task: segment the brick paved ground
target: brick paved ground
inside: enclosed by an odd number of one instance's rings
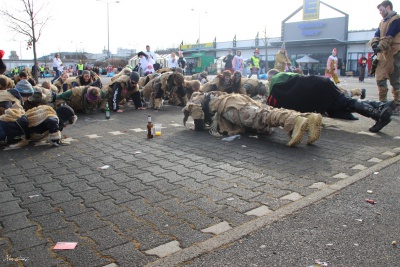
[[[110,120],[105,120],[103,114],[81,115],[75,125],[66,129],[62,134],[72,138],[71,145],[57,148],[33,145],[17,150],[1,151],[0,184],[0,266],[143,266],[178,251],[190,248],[254,220],[263,215],[267,217],[286,206],[310,195],[327,185],[332,185],[399,154],[399,117],[395,117],[392,123],[378,134],[368,134],[368,127],[374,122],[365,118],[351,122],[323,118],[324,125],[321,139],[311,146],[303,144],[296,148],[286,147],[288,137],[279,128],[270,136],[242,135],[240,140],[225,142],[211,136],[206,132],[194,132],[183,127],[181,107],[165,106],[164,111],[126,109],[122,114],[113,113]],[[148,114],[152,114],[153,123],[163,123],[162,136],[147,140],[145,130]],[[55,242],[79,242],[74,250],[52,250]],[[100,169],[104,165],[109,165],[109,169]],[[374,87],[372,83],[364,86]]]

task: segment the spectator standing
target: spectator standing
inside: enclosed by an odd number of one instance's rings
[[[62,66],[62,62],[58,53],[56,53],[53,59],[53,71],[55,71],[55,76],[51,81],[52,84],[61,74],[63,68]]]
[[[363,54],[360,59],[359,58],[358,64],[360,68],[359,78],[359,82],[364,82],[366,66],[367,64],[367,59],[364,54]]]
[[[332,78],[335,83],[336,84],[340,83],[340,82],[337,75],[338,67],[338,63],[337,52],[336,48],[334,48],[331,55],[328,58],[326,67],[325,76],[326,77]]]
[[[249,74],[248,79],[249,77],[250,79],[253,74],[257,74],[257,79],[259,79],[260,71],[260,64],[259,51],[257,47],[254,52],[254,54],[250,59],[250,76]]]
[[[232,66],[232,62],[234,57],[232,53],[232,49],[229,49],[228,51],[228,55],[227,55],[223,58],[223,62],[225,62],[225,65],[224,70],[229,70],[231,73],[232,75],[234,72],[234,70]]]
[[[140,63],[141,72],[139,73],[144,74],[146,70],[146,69],[149,64],[154,65],[155,61],[147,54],[142,51],[141,50],[138,54],[139,59],[140,57],[139,65]],[[139,75],[142,76],[144,75]]]
[[[170,58],[168,60],[168,67],[172,69],[176,69],[174,68],[178,67],[178,60],[176,56],[175,52],[172,52]]]
[[[285,46],[285,42],[284,41],[280,49],[276,55],[275,57],[275,61],[274,68],[280,71],[281,72],[288,71],[289,65],[291,65],[291,62],[287,53]]]
[[[35,65],[32,66],[31,73],[33,77],[35,80],[36,82],[37,80],[40,72],[39,63],[37,62],[36,61]]]
[[[40,70],[40,78],[45,78],[45,77],[44,73],[45,69],[44,65],[41,65]]]
[[[81,60],[80,60],[78,64],[77,65],[78,75],[82,75],[84,69],[84,65]]]
[[[182,52],[180,50],[179,52],[178,65],[181,69],[182,67],[183,74],[182,72],[183,76],[185,74],[186,60],[184,57]]]
[[[244,64],[243,63],[243,57],[241,55],[241,50],[237,50],[232,62],[232,66],[235,71],[239,71],[242,74]]]

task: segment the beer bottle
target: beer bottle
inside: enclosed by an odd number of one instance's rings
[[[105,113],[105,117],[106,119],[110,119],[110,111],[108,101],[106,104]]]
[[[151,115],[148,115],[147,133],[147,138],[149,139],[153,138],[153,123],[152,125]]]

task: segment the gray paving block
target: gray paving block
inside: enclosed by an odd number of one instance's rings
[[[246,201],[241,199],[237,196],[235,196],[233,197],[225,198],[217,202],[219,204],[227,206],[232,208],[237,211],[241,213],[243,213],[252,209],[260,205],[258,204],[250,201]]]
[[[54,213],[55,211],[55,209],[50,205],[50,201],[45,199],[43,201],[32,203],[25,203],[21,204],[21,207],[28,210],[30,212],[30,216],[29,214],[28,218],[32,218],[48,214]]]
[[[127,233],[126,235],[132,237],[134,241],[138,244],[138,248],[140,251],[144,251],[153,248],[172,241],[175,240],[172,238],[157,232],[152,227],[146,226],[144,226]]]
[[[160,212],[161,210],[161,208],[153,206],[155,204],[150,204],[142,198],[140,198],[120,204],[120,206],[123,206],[127,208],[134,213],[135,216],[141,216],[145,214],[156,212]]]
[[[12,191],[2,191],[4,192],[0,192],[0,204],[4,202],[14,201],[18,201],[19,199],[15,197],[14,196]]]
[[[174,183],[178,181],[184,180],[186,177],[186,175],[184,174],[178,174],[177,172],[173,171],[168,171],[170,172],[163,173],[158,176],[167,179],[170,183]]]
[[[14,248],[10,251],[11,253],[20,251],[28,248],[33,247],[40,245],[46,244],[48,241],[42,238],[36,233],[38,229],[36,226],[32,226],[27,228],[19,229],[15,231],[4,233],[3,236],[9,238]]]
[[[146,220],[156,227],[159,230],[172,228],[182,224],[183,222],[181,219],[170,216],[164,212],[157,212],[155,213],[148,214],[141,216],[140,220],[141,219],[142,219]]]
[[[79,232],[85,232],[104,227],[110,224],[100,219],[95,211],[89,211],[91,212],[82,213],[77,215],[66,217],[66,219],[69,223],[71,221],[76,223],[79,228]]]
[[[65,262],[61,259],[55,259],[52,254],[48,251],[51,249],[52,245],[48,243],[47,244],[43,244],[33,247],[28,248],[24,250],[17,252],[16,255],[20,256],[26,259],[26,261],[23,261],[24,266],[28,267],[43,266],[45,262],[46,266],[67,266]]]
[[[205,197],[198,199],[185,203],[186,205],[193,206],[206,213],[207,214],[209,214],[217,211],[224,208],[222,205],[218,205],[214,202]]]
[[[73,216],[79,214],[88,212],[94,210],[91,208],[87,208],[83,203],[84,201],[79,198],[74,198],[76,199],[66,202],[62,202],[55,204],[53,204],[55,210],[56,210],[63,213],[66,217]]]
[[[254,219],[250,216],[248,216],[243,213],[235,211],[233,208],[227,207],[211,214],[210,215],[210,216],[214,216],[218,218],[222,221],[224,221],[228,222],[231,227],[238,226],[243,224]]]
[[[158,191],[163,192],[169,191],[177,188],[182,187],[178,185],[173,183],[170,183],[167,179],[163,178],[162,179],[155,181],[151,182],[147,182],[146,185],[156,188]],[[178,183],[181,181],[177,182]]]
[[[13,185],[17,184],[26,183],[30,181],[27,175],[25,174],[18,174],[20,175],[6,176],[2,176],[8,181],[8,185],[12,186]]]
[[[76,193],[80,193],[88,190],[95,189],[93,186],[89,185],[89,182],[86,180],[81,178],[80,180],[75,182],[69,183],[66,185],[70,192],[75,195]]]
[[[145,254],[137,250],[136,247],[137,244],[133,242],[130,242],[108,249],[101,251],[101,254],[105,256],[109,256],[115,260],[116,267],[131,266],[144,266],[148,263],[156,260],[158,258],[155,256],[145,255]]]
[[[245,200],[248,200],[258,195],[262,194],[262,192],[250,190],[248,189],[237,187],[233,187],[235,188],[231,188],[224,191],[227,193],[231,193],[236,195]],[[256,190],[255,188],[254,190]]]
[[[43,193],[43,196],[51,198],[51,205],[57,205],[57,204],[71,201],[75,200],[80,201],[82,202],[83,200],[81,198],[73,196],[68,190],[64,188],[64,190],[60,191],[47,193]]]
[[[129,192],[129,190],[125,188],[117,190],[114,191],[104,192],[104,195],[110,196],[113,200],[115,204],[119,204],[130,201],[140,198],[140,197]]]
[[[4,227],[2,231],[5,232],[17,230],[32,226],[36,226],[34,223],[27,219],[27,215],[29,214],[27,211],[19,213],[0,217],[0,221],[3,226]]]
[[[140,182],[141,181],[136,178],[134,178],[130,181],[125,183],[121,183],[120,185],[125,187],[128,188],[131,193],[147,190],[152,188],[148,186],[147,186]]]
[[[65,258],[69,265],[70,266],[79,267],[98,266],[102,266],[106,265],[110,263],[110,259],[103,257],[99,257],[99,253],[93,250],[93,244],[82,243],[78,243],[74,250],[53,250],[51,251],[61,258]]]
[[[72,195],[77,196],[78,196],[83,199],[85,203],[90,203],[99,201],[107,199],[111,198],[110,197],[100,193],[99,190],[100,189],[95,188],[93,189],[88,190],[81,192],[71,193]]]
[[[197,243],[208,239],[212,237],[212,234],[206,233],[200,232],[202,231],[192,229],[189,224],[183,224],[176,227],[171,228],[162,230],[160,231],[171,236],[175,236],[177,240],[180,244],[180,247],[185,248]]]
[[[192,209],[194,208],[189,205],[186,205],[186,203],[181,203],[179,199],[174,198],[172,199],[166,200],[161,202],[155,203],[155,206],[161,207],[162,208],[168,212],[168,214],[175,215]]]
[[[53,182],[45,183],[38,185],[37,186],[43,190],[43,192],[47,193],[59,191],[65,190],[65,187],[61,185],[60,181],[51,181]]]
[[[12,189],[13,187],[15,191],[14,194],[14,195],[18,197],[19,196],[26,192],[31,192],[40,191],[34,186],[33,182],[25,182],[27,183],[16,184],[12,185]]]
[[[184,203],[185,202],[191,201],[195,199],[203,197],[203,195],[199,194],[183,188],[179,188],[165,192],[167,194],[178,199],[182,202]]]
[[[102,200],[97,202],[89,203],[86,204],[87,207],[92,208],[96,211],[102,216],[104,217],[117,213],[124,211],[124,209],[123,209],[116,204],[114,202],[112,199],[105,199],[107,200]]]
[[[149,173],[144,172],[142,173],[133,175],[133,176],[141,181],[141,182],[146,183],[156,181],[161,179],[163,178],[157,175],[159,174],[155,174],[152,172],[147,172]],[[162,173],[168,172],[168,170],[164,170]]]
[[[61,175],[57,175],[56,178],[56,179],[61,181],[63,185],[69,185],[67,184],[72,183],[77,182],[82,180],[76,176],[78,175],[72,173],[68,173],[68,174]]]
[[[222,221],[218,218],[213,216],[209,216],[203,212],[202,212],[197,209],[193,209],[193,210],[188,211],[177,215],[177,217],[181,219],[190,224],[193,229],[197,229],[198,230],[206,228],[210,226],[218,223]]]
[[[140,221],[138,218],[137,220],[133,215],[133,213],[128,211],[124,211],[124,212],[114,214],[103,218],[105,220],[109,222],[120,231],[122,232],[126,232],[140,227],[144,225],[145,223],[140,217]]]
[[[148,201],[154,203],[158,203],[158,202],[166,200],[171,198],[173,197],[167,194],[158,192],[156,189],[148,189],[150,190],[146,190],[138,192],[133,193],[133,195],[141,196],[142,197]]]
[[[218,189],[218,188],[211,186],[203,188],[202,189],[195,192],[203,195],[207,197],[213,201],[217,201],[228,198],[228,197],[232,196],[232,193],[225,193],[226,191],[225,192]]]
[[[126,243],[129,239],[123,237],[123,236],[118,235],[114,230],[112,226],[105,226],[107,227],[98,228],[84,233],[83,235],[89,237],[96,242],[96,249],[99,251],[121,245],[122,244]]]
[[[64,220],[63,215],[64,214],[55,211],[54,213],[41,216],[38,216],[33,219],[33,221],[39,224],[42,229],[40,231],[45,232],[55,230],[66,227],[70,224]]]

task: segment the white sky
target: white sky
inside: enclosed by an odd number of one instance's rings
[[[186,45],[195,43],[199,35],[199,15],[200,17],[200,43],[212,42],[216,36],[218,42],[231,41],[236,34],[238,40],[253,39],[258,33],[261,39],[267,26],[267,37],[280,37],[281,22],[303,4],[303,0],[248,0],[244,1],[208,0],[151,0],[144,1],[122,0],[117,3],[110,0],[53,0],[33,0],[39,3],[46,3],[45,8],[39,15],[50,14],[51,19],[46,25],[37,47],[37,55],[41,56],[56,52],[71,51],[101,53],[102,49],[107,49],[107,1],[109,2],[110,52],[116,53],[118,47],[130,49],[145,50],[145,45],[150,44],[152,51],[161,48],[178,47],[182,40]],[[381,1],[365,0],[324,0],[323,2],[350,15],[349,30],[359,30],[377,28],[381,17],[376,7]],[[0,48],[6,52],[5,59],[9,56],[11,50],[15,50],[24,59],[33,59],[33,50],[26,50],[25,37],[9,31],[5,24],[4,18],[0,17]],[[23,18],[25,13],[15,10],[23,10],[22,0],[0,0],[0,9],[7,8],[17,16]],[[331,17],[337,17],[338,13],[320,3],[320,18]],[[301,21],[302,11],[300,11],[292,21]]]

